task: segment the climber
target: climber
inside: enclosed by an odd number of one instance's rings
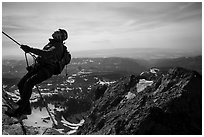
[[[20,99],[16,102],[19,106],[17,109],[12,112],[6,112],[12,117],[18,117],[22,115],[30,115],[31,113],[31,109],[29,100],[31,96],[32,92],[32,89],[35,85],[40,83],[52,77],[53,74],[54,76],[58,68],[57,67],[56,62],[60,60],[63,56],[64,50],[64,46],[63,41],[65,41],[68,37],[67,31],[63,29],[59,29],[52,34],[52,39],[49,39],[49,44],[45,45],[43,49],[32,48],[26,45],[21,45],[21,49],[27,53],[32,53],[38,56],[36,59],[36,63],[33,64],[27,67],[28,72],[19,82],[17,86],[18,86],[19,91],[20,95]]]

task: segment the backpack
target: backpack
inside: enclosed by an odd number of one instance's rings
[[[69,64],[71,60],[71,55],[67,49],[67,47],[65,46],[63,46],[64,48],[63,56],[62,56],[61,60],[57,61],[56,67],[57,66],[54,73],[56,75],[60,74],[63,70],[65,66]]]

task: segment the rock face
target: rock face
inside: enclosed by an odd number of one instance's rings
[[[149,86],[142,91],[141,92],[137,92],[138,77],[133,75],[127,78],[122,78],[117,82],[111,85],[104,91],[103,95],[100,94],[96,99],[95,104],[85,120],[85,124],[79,129],[78,134],[87,135],[87,134],[110,135],[110,134],[114,135],[118,134],[123,135],[162,135],[188,135],[193,134],[198,135],[202,134],[202,79],[201,75],[196,72],[187,70],[182,68],[174,68],[169,70],[167,74],[159,76],[154,82],[151,86]]]
[[[9,99],[11,98],[6,92],[3,88],[2,91],[2,135],[43,135],[64,135],[55,129],[53,128],[40,127],[26,126],[24,122],[18,119],[11,117],[7,116],[5,113],[8,107],[8,102],[9,104],[9,105],[14,107],[16,104],[11,100]]]

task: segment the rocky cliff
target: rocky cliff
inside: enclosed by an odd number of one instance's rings
[[[173,68],[168,71],[166,75],[158,75],[156,79],[154,76],[154,81],[149,85],[138,93],[138,85],[142,76],[133,76],[122,78],[117,82],[108,86],[107,88],[99,88],[96,91],[96,99],[95,103],[93,107],[88,115],[85,120],[85,124],[79,129],[78,134],[87,135],[91,135],[95,134],[100,135],[134,135],[189,135],[193,134],[198,135],[202,134],[202,78],[200,74],[194,71],[190,71],[183,68]]]
[[[27,126],[24,122],[24,121],[11,117],[8,117],[5,113],[5,112],[8,108],[8,106],[12,106],[13,107],[17,105],[11,100],[11,96],[7,94],[5,90],[3,88],[2,90],[2,135],[43,135],[61,135],[64,133],[61,133],[54,128],[39,127]]]

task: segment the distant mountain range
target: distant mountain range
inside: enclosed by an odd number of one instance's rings
[[[197,56],[193,57],[181,57],[177,58],[163,59],[153,59],[148,62],[150,66],[153,66],[158,68],[162,68],[167,70],[171,67],[181,67],[186,68],[192,70],[194,70],[200,73],[201,75],[202,73],[202,56]]]
[[[119,57],[126,58],[143,59],[147,60],[154,59],[160,59],[169,58],[188,57],[193,56],[202,55],[202,52],[200,51],[196,51],[185,49],[180,49],[162,48],[117,48],[115,49],[104,49],[98,50],[80,51],[71,51],[74,57],[89,57],[93,58],[98,57]]]
[[[202,50],[198,50],[180,49],[162,48],[118,48],[112,49],[110,46],[110,49],[104,49],[92,50],[74,51],[70,50],[71,53],[73,58],[102,58],[107,57],[105,58],[112,57],[130,58],[137,59],[143,59],[147,60],[154,59],[174,58],[183,57],[190,57],[195,56],[202,55]],[[24,59],[24,54],[21,55],[21,56],[13,54],[12,56],[3,56],[3,59],[16,59],[20,60]],[[69,45],[68,48],[69,50]]]
[[[67,73],[72,74],[80,71],[83,70],[91,72],[111,72],[118,73],[118,72],[124,75],[135,73],[133,74],[139,74],[144,71],[152,67],[162,68],[167,70],[172,67],[183,67],[189,69],[199,71],[197,72],[202,73],[202,56],[196,56],[192,57],[187,57],[156,59],[147,60],[143,59],[119,58],[120,57],[99,58],[73,58],[68,66],[68,68]],[[19,78],[23,76],[26,72],[26,64],[25,60],[11,60],[7,59],[2,61],[2,77],[5,78],[12,78],[16,77]],[[30,64],[33,61],[29,61]]]

